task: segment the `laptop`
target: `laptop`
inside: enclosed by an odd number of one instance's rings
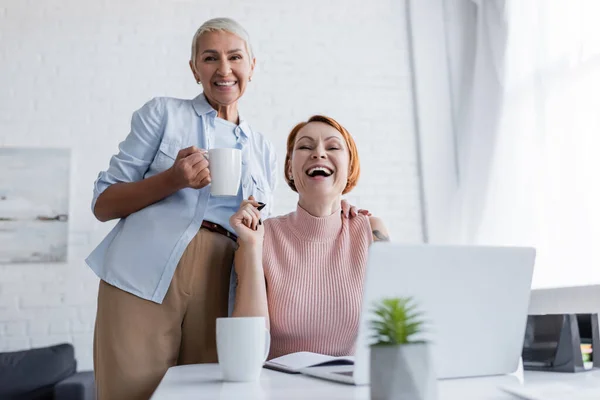
[[[433,366],[439,379],[500,375],[514,372],[518,367],[523,345],[535,256],[535,248],[507,247],[412,245],[405,245],[386,242],[375,242],[370,249],[366,273],[362,308],[356,348],[354,365],[346,366],[312,367],[301,370],[303,374],[344,383],[359,385],[369,384],[369,338],[371,334],[368,323],[374,302],[386,297],[401,297],[412,296],[428,322],[427,331],[419,339],[430,340]]]

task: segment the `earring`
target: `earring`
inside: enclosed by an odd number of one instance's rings
[[[197,82],[198,85],[202,85],[201,81],[199,79]]]
[[[294,181],[293,175],[290,175],[289,178],[290,181]]]
[[[252,82],[252,76],[249,77],[249,82]]]

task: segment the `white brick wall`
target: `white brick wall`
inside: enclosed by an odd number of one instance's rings
[[[0,265],[0,351],[67,341],[74,342],[81,369],[92,368],[92,339],[97,281],[82,260],[113,225],[96,222],[89,209],[93,181],[128,131],[131,112],[153,96],[194,97],[199,91],[187,66],[191,37],[200,23],[211,17],[230,16],[239,20],[252,36],[258,60],[256,75],[242,102],[242,110],[254,126],[271,138],[283,159],[286,134],[295,123],[319,112],[338,118],[354,135],[359,145],[363,172],[359,185],[348,198],[386,220],[394,240],[417,242],[421,240],[420,212],[408,60],[404,1],[392,0],[308,0],[293,3],[273,0],[238,1],[144,0],[105,0],[101,1],[57,0],[46,2],[30,0],[2,0],[0,10],[0,146],[71,147],[73,164],[71,175],[69,262],[64,264]],[[277,193],[276,213],[285,213],[293,208],[297,197],[282,183]]]

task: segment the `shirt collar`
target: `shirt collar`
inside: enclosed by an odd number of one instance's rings
[[[205,97],[204,93],[200,93],[199,95],[192,100],[193,106],[196,112],[199,116],[203,116],[207,114],[214,113],[216,116],[216,111],[208,102]]]
[[[204,93],[200,93],[199,95],[192,100],[193,107],[197,114],[200,116],[210,115],[213,119],[217,116],[216,111],[208,102],[205,97]],[[252,135],[252,131],[247,121],[238,110],[239,126],[241,132],[243,136],[249,137]]]

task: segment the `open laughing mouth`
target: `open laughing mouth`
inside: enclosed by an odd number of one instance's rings
[[[316,166],[309,168],[306,172],[307,175],[312,178],[323,177],[321,178],[326,178],[332,175],[333,174],[333,170],[328,167],[322,166]]]

